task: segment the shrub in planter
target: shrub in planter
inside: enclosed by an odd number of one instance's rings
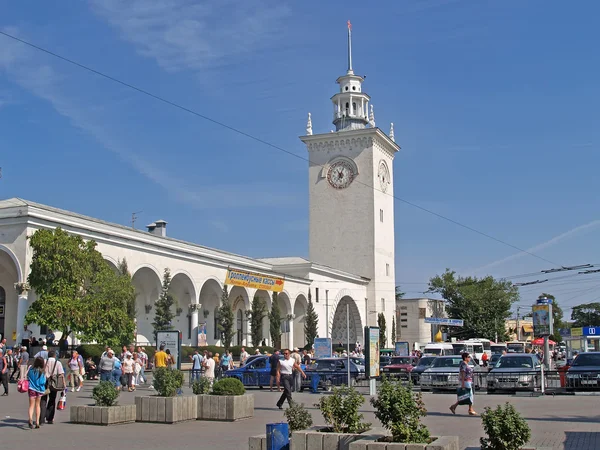
[[[312,417],[310,413],[304,406],[304,404],[300,404],[293,402],[291,406],[284,411],[284,415],[288,423],[290,432],[302,430],[307,429],[311,427],[313,423]]]
[[[242,382],[236,378],[225,378],[213,384],[212,395],[227,396],[239,396],[245,394],[245,389]]]
[[[160,397],[174,397],[179,389],[183,386],[184,380],[184,375],[182,371],[166,368],[155,368],[153,374],[153,385]]]
[[[359,413],[359,408],[364,402],[364,397],[353,388],[343,387],[334,388],[332,395],[321,397],[319,403],[314,405],[320,409],[320,410],[327,425],[331,426],[331,431],[338,433],[360,433],[369,429],[371,424],[362,422],[364,416]]]
[[[405,387],[398,381],[394,381],[384,378],[377,391],[377,397],[371,398],[371,403],[375,408],[375,415],[381,422],[384,427],[392,433],[392,442],[413,443],[427,443],[431,440],[429,431],[425,425],[421,423],[421,418],[425,416],[427,412],[424,406],[421,393],[413,393],[411,386]]]
[[[117,403],[117,398],[119,397],[120,391],[116,390],[112,382],[106,381],[102,381],[93,388],[92,397],[95,401],[97,406],[115,406]]]
[[[531,431],[526,421],[508,401],[504,406],[498,405],[496,409],[486,408],[481,416],[484,430],[488,437],[486,438],[480,438],[481,450],[517,450],[523,447],[529,440],[531,436]]]
[[[209,379],[205,377],[200,377],[199,379],[195,380],[194,381],[192,385],[192,390],[194,395],[205,395],[210,393],[211,387],[211,383]]]

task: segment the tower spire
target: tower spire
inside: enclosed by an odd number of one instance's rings
[[[353,74],[352,61],[352,34],[351,36],[352,26],[350,21],[349,19],[347,23],[348,29],[348,69],[347,73],[349,74]]]

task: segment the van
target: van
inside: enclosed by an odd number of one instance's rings
[[[454,349],[451,343],[428,343],[423,350],[423,354],[429,356],[445,356],[454,354]]]

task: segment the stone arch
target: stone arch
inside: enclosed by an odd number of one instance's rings
[[[20,334],[22,326],[18,329],[17,321],[18,301],[18,296],[15,287],[15,283],[22,282],[22,274],[20,266],[14,253],[7,247],[0,245],[0,285],[4,292],[4,316],[0,318],[0,332],[3,338],[7,338],[8,343],[15,344],[15,342],[12,338],[12,331],[17,330]]]
[[[306,336],[304,330],[306,312],[308,306],[308,302],[304,294],[301,294],[296,297],[294,304],[293,313],[294,318],[293,321],[293,342],[296,347],[300,347],[306,345]]]
[[[215,312],[219,305],[222,293],[222,284],[217,280],[213,278],[208,278],[202,285],[199,295],[199,302],[201,306],[199,314],[199,328],[201,328],[203,323],[205,324],[207,344],[212,345],[217,344],[220,339],[215,339]]]
[[[146,344],[154,342],[154,329],[152,325],[154,317],[154,304],[160,295],[162,287],[162,279],[157,270],[152,266],[138,266],[132,276],[132,282],[135,288],[136,294],[137,326],[137,333],[136,340],[137,342]]]
[[[189,305],[196,302],[196,293],[194,284],[190,275],[183,271],[179,271],[172,277],[169,291],[174,299],[173,312],[174,316],[172,322],[173,328],[181,331],[183,344],[191,344],[192,339],[190,314],[189,313]]]
[[[0,253],[3,252],[7,254],[10,258],[12,261],[16,270],[16,274],[17,280],[16,282],[24,282],[23,273],[20,264],[16,255],[10,248],[2,244],[0,244]]]
[[[280,310],[281,318],[281,332],[282,330],[281,340],[282,348],[288,348],[292,347],[292,336],[290,336],[290,321],[287,317],[292,315],[292,308],[290,299],[288,294],[285,290],[277,294],[277,299]]]
[[[235,317],[235,335],[233,341],[233,345],[247,345],[248,341],[248,330],[249,332],[248,319],[245,313],[250,310],[249,296],[247,290],[241,286],[230,286],[229,297]]]
[[[105,261],[115,273],[119,273],[119,262],[113,258],[105,255],[102,255]]]
[[[332,344],[335,348],[341,343],[343,347],[351,348],[356,341],[363,343],[362,330],[362,324],[358,307],[352,297],[348,296],[344,296],[337,304],[334,315],[331,332]],[[349,307],[349,325],[350,337],[348,342],[347,323],[347,304]]]
[[[272,304],[272,299],[270,291],[262,290],[257,290],[254,294],[253,298],[257,297],[265,301],[267,314],[263,320],[262,332],[263,336],[263,341],[264,339],[268,346],[272,343],[270,333],[270,324],[268,314],[271,310]],[[262,342],[256,343],[253,342],[252,345],[257,346],[261,345]]]

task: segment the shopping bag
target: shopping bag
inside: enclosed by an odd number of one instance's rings
[[[472,392],[470,388],[458,388],[457,391],[457,400],[459,405],[471,405],[472,403],[471,399],[472,393],[470,392]]]
[[[29,383],[27,379],[22,379],[17,382],[17,388],[18,392],[23,393],[27,393],[29,389]]]
[[[59,410],[64,410],[66,406],[66,395],[63,391],[59,400],[57,408]]]

